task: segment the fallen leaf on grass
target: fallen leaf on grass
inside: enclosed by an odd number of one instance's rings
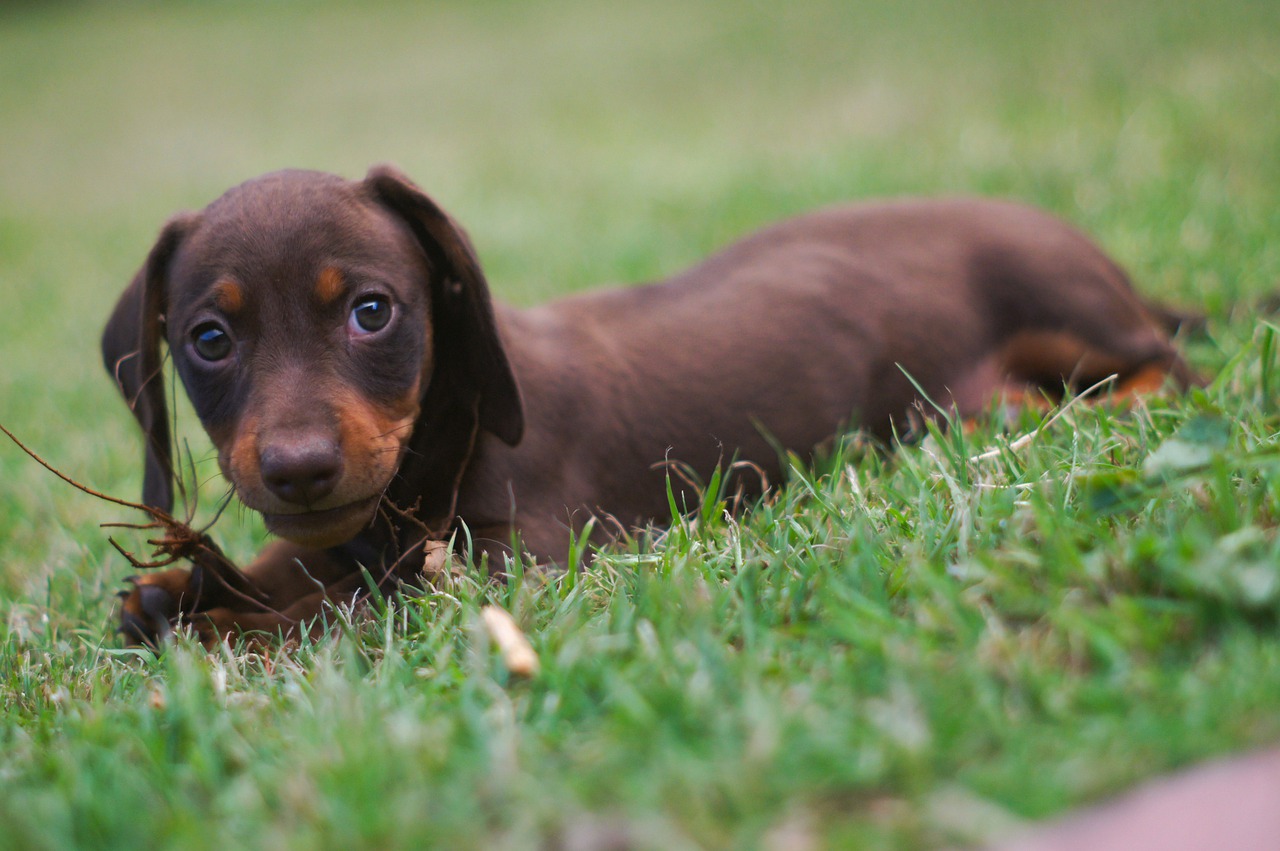
[[[486,630],[499,649],[506,667],[511,674],[524,677],[533,677],[540,671],[540,663],[536,653],[510,614],[498,606],[489,605],[482,608],[481,615]]]

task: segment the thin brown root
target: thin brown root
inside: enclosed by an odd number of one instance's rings
[[[136,569],[148,570],[167,566],[181,560],[190,561],[194,570],[211,576],[233,595],[263,605],[268,598],[220,549],[208,535],[158,508],[108,495],[76,480],[60,471],[27,446],[4,426],[0,424],[0,430],[25,453],[44,468],[77,490],[104,501],[143,512],[153,520],[148,524],[108,523],[103,527],[145,530],[162,529],[161,537],[146,539],[154,549],[151,560],[143,560],[126,550],[113,539],[107,539]]]

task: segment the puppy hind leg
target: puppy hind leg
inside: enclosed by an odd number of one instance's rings
[[[1154,333],[1144,330],[1113,335],[1093,335],[1094,339],[1086,340],[1066,332],[1024,332],[1015,336],[1000,353],[1004,372],[1010,381],[1040,388],[1048,394],[1059,397],[1064,393],[1082,393],[1097,387],[1091,396],[1132,399],[1137,396],[1154,393],[1171,384],[1181,390],[1203,383],[1188,366],[1171,344]],[[1116,376],[1111,383],[1096,387],[1112,376]]]

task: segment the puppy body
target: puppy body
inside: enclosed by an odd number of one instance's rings
[[[772,483],[781,477],[778,447],[804,454],[845,427],[858,426],[884,440],[909,431],[920,400],[912,378],[941,406],[968,417],[985,411],[998,394],[1061,393],[1066,383],[1081,389],[1115,372],[1122,382],[1152,368],[1184,385],[1193,380],[1157,317],[1134,293],[1122,272],[1085,237],[1043,213],[1016,204],[962,199],[849,206],[796,218],[758,233],[664,283],[579,295],[526,311],[498,308],[498,327],[522,391],[526,426],[524,440],[514,448],[483,432],[459,495],[458,512],[479,535],[506,544],[512,516],[529,551],[553,561],[563,558],[569,522],[604,512],[627,528],[668,515],[665,460],[686,464],[704,482],[717,464],[747,459]]]
[[[1016,204],[970,199],[906,201],[835,208],[774,225],[661,283],[574,296],[524,311],[493,304],[469,240],[452,220],[403,176],[378,168],[360,183],[305,171],[270,175],[233,190],[203,212],[171,221],[107,326],[103,354],[149,438],[145,499],[162,508],[171,503],[171,465],[158,348],[162,336],[237,495],[291,543],[273,545],[247,570],[274,595],[271,613],[239,611],[210,588],[145,613],[136,594],[125,602],[126,623],[144,637],[158,617],[204,613],[215,637],[242,628],[283,628],[358,590],[358,568],[413,546],[376,520],[384,496],[437,535],[463,523],[496,568],[514,536],[540,561],[565,562],[569,536],[592,516],[608,517],[595,531],[638,526],[668,515],[668,463],[682,464],[705,480],[717,465],[745,459],[769,482],[780,479],[779,448],[804,454],[845,427],[860,427],[885,440],[909,427],[922,388],[933,401],[964,416],[982,412],[998,394],[1057,393],[1117,374],[1122,384],[1169,376],[1184,386],[1196,380],[1170,342],[1162,315],[1141,302],[1118,267],[1085,237],[1053,217]],[[182,573],[140,577],[175,597],[183,598]]]

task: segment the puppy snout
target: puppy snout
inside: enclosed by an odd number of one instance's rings
[[[264,483],[271,492],[284,501],[311,507],[332,493],[342,474],[342,455],[336,442],[326,437],[312,436],[269,446],[260,453],[260,468]]]

